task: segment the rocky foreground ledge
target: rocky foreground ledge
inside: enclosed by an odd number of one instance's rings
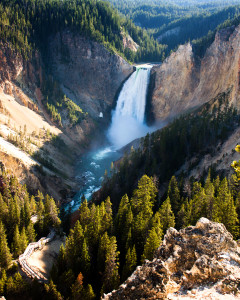
[[[201,218],[196,225],[188,227],[179,231],[173,228],[169,228],[160,247],[157,252],[153,261],[145,261],[144,266],[139,266],[131,276],[115,291],[103,296],[103,300],[144,299],[240,299],[240,249],[230,233],[228,232],[223,224],[212,222],[205,218]]]

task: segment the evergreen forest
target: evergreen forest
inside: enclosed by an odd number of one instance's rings
[[[36,0],[2,0],[0,6],[0,38],[2,42],[7,41],[11,43],[14,48],[26,57],[30,57],[34,49],[39,49],[44,52],[49,38],[53,35],[64,30],[69,30],[76,34],[80,34],[103,44],[111,51],[118,53],[132,61],[161,61],[164,48],[164,46],[155,41],[153,37],[144,30],[134,25],[131,20],[120,16],[117,11],[106,2],[91,0],[86,0],[82,1],[76,0],[71,1],[49,0],[40,1]],[[122,35],[124,32],[129,34],[140,47],[137,53],[124,49],[122,39]]]
[[[236,240],[240,238],[240,161],[233,161],[234,174],[219,172],[216,167],[223,157],[217,163],[205,168],[199,175],[199,181],[189,175],[205,155],[214,156],[220,149],[222,145],[240,124],[240,115],[236,108],[229,104],[230,89],[197,109],[180,116],[162,128],[140,139],[139,148],[129,147],[123,157],[112,165],[110,173],[104,176],[101,187],[89,201],[83,196],[78,210],[72,215],[71,210],[67,211],[51,196],[39,190],[34,192],[23,185],[3,165],[0,159],[0,296],[4,295],[8,299],[58,299],[89,300],[100,299],[103,295],[119,287],[145,259],[152,260],[169,227],[174,227],[179,230],[190,225],[195,225],[200,217],[205,217],[213,221],[223,223]],[[161,62],[182,43],[191,42],[196,61],[199,61],[213,41],[217,30],[228,27],[230,31],[240,23],[240,6],[239,1],[216,0],[211,2],[192,0],[159,1],[155,0],[118,1],[86,0],[0,0],[0,46],[8,45],[14,52],[22,56],[25,64],[39,52],[47,70],[49,40],[56,34],[68,31],[104,45],[112,55],[117,53],[129,62]],[[66,239],[52,268],[48,282],[39,282],[35,280],[26,280],[16,262],[28,245],[47,235],[52,230]],[[89,114],[63,93],[59,82],[46,72],[41,91],[45,99],[43,104],[53,124],[64,130],[62,116],[67,115],[70,129],[80,123],[88,120]],[[19,137],[9,133],[7,140],[36,159],[38,170],[44,178],[44,166],[48,167],[58,175],[67,177],[55,168],[46,155],[47,151],[32,152],[28,147],[26,129],[22,132],[20,127]],[[73,155],[61,138],[46,131],[45,144],[50,142],[68,158]],[[139,46],[136,52],[124,46],[123,37],[129,35]],[[240,146],[236,146],[236,151],[240,152]]]

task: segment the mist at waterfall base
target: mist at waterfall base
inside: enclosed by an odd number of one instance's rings
[[[149,132],[149,128],[145,125],[140,123],[136,120],[133,118],[129,116],[116,116],[113,121],[108,133],[108,137],[114,147],[114,148],[119,149],[132,141],[137,138],[139,138],[145,135]]]
[[[104,177],[105,169],[110,175],[111,171],[111,163],[119,159],[123,154],[117,150],[135,139],[143,136],[154,130],[148,127],[144,122],[147,91],[150,74],[150,67],[147,68],[140,68],[135,71],[124,84],[118,98],[116,108],[112,114],[112,121],[107,133],[107,137],[109,141],[109,145],[107,147],[91,151],[82,157],[77,164],[77,178],[81,187],[81,188],[73,200],[70,205],[65,206],[66,211],[70,206],[73,212],[78,209],[83,195],[89,200],[94,192],[98,190],[101,186],[102,181]]]

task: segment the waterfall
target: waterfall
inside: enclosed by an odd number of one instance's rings
[[[144,136],[149,130],[147,126],[144,122],[146,102],[147,91],[150,75],[151,67],[148,66],[143,68],[139,67],[129,78],[125,83],[119,95],[117,102],[116,108],[113,112],[112,117],[112,122],[107,134],[109,139],[115,148],[118,149],[123,146],[135,139]]]

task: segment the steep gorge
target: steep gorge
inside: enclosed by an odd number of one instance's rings
[[[8,140],[10,135],[12,139],[21,139],[20,135],[24,132],[25,138],[31,140],[27,151],[20,149],[24,155],[17,155],[17,149],[22,148],[17,141],[12,146],[1,143],[1,160],[7,165],[10,158],[16,161],[17,170],[12,168],[13,173],[18,174],[23,183],[31,183],[32,190],[40,188],[61,199],[66,197],[66,190],[76,189],[76,182],[73,176],[73,162],[76,156],[84,152],[93,140],[103,140],[105,127],[110,121],[110,113],[119,89],[124,81],[133,71],[133,67],[116,54],[110,52],[102,45],[87,39],[79,35],[74,35],[69,32],[65,32],[54,36],[46,47],[49,55],[36,50],[31,59],[26,60],[8,44],[4,43],[0,44],[0,108],[0,133],[3,139]],[[57,102],[59,93],[64,94],[82,108],[85,117],[75,125],[69,123],[67,111],[62,111],[62,127],[57,127],[46,110],[46,103],[49,97],[55,98]],[[45,174],[40,174],[36,170],[29,172],[35,164],[41,166],[44,161],[43,168]],[[38,152],[37,162],[29,156],[29,152]],[[46,90],[50,82],[54,87],[54,92]],[[55,143],[54,136],[60,138]],[[32,176],[37,184],[32,184]],[[64,48],[67,55],[62,53]],[[17,148],[11,151],[10,147]],[[59,142],[64,148],[59,147]]]

